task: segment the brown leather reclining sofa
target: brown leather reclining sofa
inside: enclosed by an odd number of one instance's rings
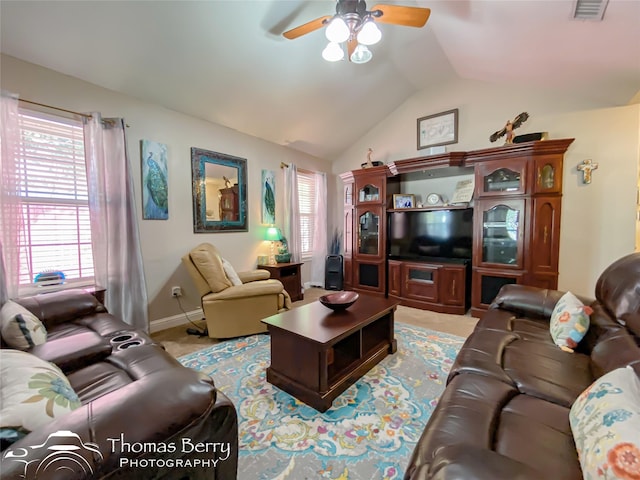
[[[217,390],[211,378],[183,366],[147,335],[114,317],[90,294],[79,289],[22,298],[17,301],[37,316],[47,328],[47,341],[28,350],[32,354],[58,365],[67,377],[82,403],[81,407],[28,434],[4,450],[0,467],[3,480],[23,478],[25,463],[32,460],[34,466],[42,465],[42,452],[33,446],[62,442],[60,432],[72,442],[97,445],[99,453],[88,449],[75,449],[83,455],[85,475],[72,478],[106,478],[235,479],[237,471],[238,437],[236,410],[230,400]],[[62,471],[48,469],[37,474],[38,479],[65,478]],[[206,448],[208,452],[195,452]]]
[[[487,479],[559,480],[583,478],[569,422],[569,411],[576,397],[597,378],[619,367],[631,365],[640,376],[640,254],[635,253],[616,261],[603,272],[596,285],[595,300],[587,300],[594,310],[587,333],[574,353],[567,353],[554,344],[549,333],[549,320],[555,305],[564,292],[514,285],[504,286],[458,354],[447,381],[447,386],[416,447],[405,472],[405,480],[436,479],[458,480]]]

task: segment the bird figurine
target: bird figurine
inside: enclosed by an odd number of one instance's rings
[[[222,176],[223,180],[225,183],[225,188],[230,188],[231,186],[231,182],[226,176]]]
[[[504,127],[500,130],[493,133],[490,137],[490,141],[493,142],[506,135],[505,144],[509,144],[513,143],[513,139],[515,135],[513,131],[514,130],[519,127],[529,118],[529,114],[526,112],[522,112],[513,119],[513,121],[509,120]]]
[[[367,168],[372,167],[373,167],[373,163],[371,157],[373,153],[373,151],[370,147],[368,150],[367,157]]]

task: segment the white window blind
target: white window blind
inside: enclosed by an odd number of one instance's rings
[[[20,260],[20,285],[33,283],[38,273],[49,271],[62,271],[67,280],[93,280],[94,273],[88,200],[88,192],[84,148],[84,138],[82,124],[76,121],[33,112],[20,111],[20,144],[19,165],[16,171],[22,218]]]
[[[315,173],[313,172],[298,169],[297,177],[298,187],[300,223],[301,251],[302,256],[311,256],[313,251],[313,232],[315,217],[316,189],[315,186]]]

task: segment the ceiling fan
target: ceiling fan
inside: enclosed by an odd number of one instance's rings
[[[324,59],[330,61],[340,61],[344,56],[344,51],[340,44],[347,41],[347,52],[349,60],[355,63],[365,63],[371,59],[372,54],[368,47],[378,42],[382,35],[375,23],[384,23],[421,28],[425,25],[430,15],[430,9],[426,8],[380,4],[367,11],[365,0],[337,0],[336,14],[332,16],[328,15],[320,17],[283,33],[284,38],[294,39],[322,28],[326,27],[325,33],[329,43],[322,53]]]

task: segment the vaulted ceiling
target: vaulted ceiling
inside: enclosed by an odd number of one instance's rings
[[[610,0],[602,22],[572,20],[573,0],[433,0],[379,1],[383,3],[432,8],[431,18],[423,29],[382,24],[383,41],[372,47],[373,60],[360,66],[344,61],[329,64],[320,57],[327,42],[322,29],[294,40],[283,39],[282,32],[320,16],[333,14],[336,8],[331,0],[306,1],[266,0],[256,1],[0,1],[1,52],[92,83],[326,159],[334,158],[416,92],[462,78],[503,84],[509,82],[554,89],[589,99],[595,107],[625,105],[640,91],[640,0]]]

